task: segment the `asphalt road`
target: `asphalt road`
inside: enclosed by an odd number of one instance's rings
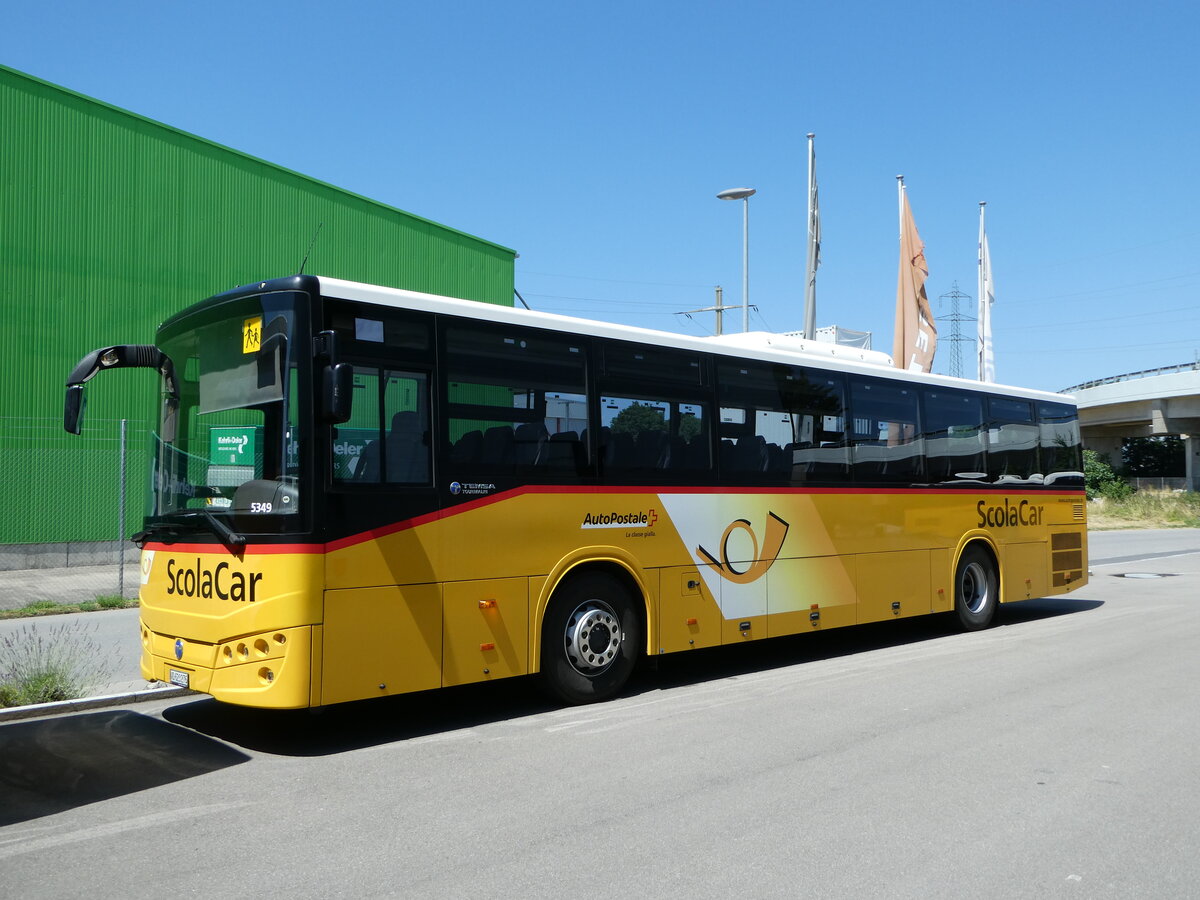
[[[999,626],[983,633],[959,634],[943,619],[907,620],[664,659],[641,672],[627,697],[592,707],[556,709],[519,681],[331,708],[319,716],[246,711],[189,698],[0,725],[0,897],[243,895],[270,897],[618,897],[632,894],[675,897],[1195,897],[1200,889],[1200,776],[1196,772],[1200,703],[1200,531],[1093,534],[1091,584],[1074,594],[1005,607]]]

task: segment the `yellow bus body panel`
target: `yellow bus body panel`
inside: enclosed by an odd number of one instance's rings
[[[227,701],[260,706],[296,706],[325,704],[528,674],[540,669],[542,621],[557,585],[580,566],[603,566],[629,580],[645,610],[645,652],[659,654],[953,610],[955,566],[968,543],[982,542],[999,561],[1001,603],[1061,593],[1086,584],[1086,516],[1082,494],[1045,491],[897,490],[602,490],[537,487],[498,494],[314,549],[325,552],[247,553],[243,561],[223,551],[159,547],[144,561],[143,621],[148,643],[142,671],[163,681],[173,662],[191,667],[190,685]],[[226,648],[253,650],[258,639],[267,640],[268,655],[224,663]],[[184,639],[183,658],[175,658],[175,640]],[[285,635],[284,650],[270,642],[276,633]]]
[[[255,553],[252,547],[240,559],[222,548],[154,545],[141,553],[142,583],[140,591],[143,678],[168,682],[186,675],[189,687],[233,703],[272,708],[297,708],[311,705],[313,626],[322,621],[323,556],[315,552]]]

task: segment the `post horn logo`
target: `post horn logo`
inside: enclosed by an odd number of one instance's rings
[[[721,539],[719,560],[702,546],[697,546],[697,553],[714,566],[723,578],[737,584],[748,584],[764,576],[777,559],[790,525],[772,512],[768,512],[765,540],[760,551],[758,541],[749,521],[745,519],[736,519],[726,529]],[[745,531],[749,536],[753,549],[749,562],[742,571],[729,561],[728,542],[735,529]]]

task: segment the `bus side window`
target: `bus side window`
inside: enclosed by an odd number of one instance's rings
[[[990,479],[997,482],[1041,480],[1038,464],[1039,429],[1033,418],[1032,403],[1027,400],[1009,399],[992,396],[988,398],[988,474]]]
[[[949,390],[926,390],[923,394],[923,419],[925,436],[927,476],[931,482],[938,483],[960,480],[977,480],[985,476],[985,454],[982,399],[979,395]]]
[[[918,424],[917,390],[913,386],[874,379],[852,379],[850,405],[853,422],[852,456],[855,482],[868,483],[893,483],[910,484],[922,480],[924,447]]]
[[[1084,483],[1079,424],[1075,408],[1066,404],[1039,402],[1038,409],[1041,459],[1047,485],[1054,484],[1059,486],[1082,487]]]
[[[443,389],[448,413],[445,426],[447,476],[452,480],[519,479],[531,482],[561,483],[587,476],[590,464],[588,450],[587,345],[583,342],[524,329],[487,325],[456,325],[447,329]]]
[[[357,483],[427,484],[430,479],[430,454],[427,374],[387,370],[355,364],[351,418],[336,429],[333,447],[333,476],[335,481]]]
[[[600,401],[601,421],[600,444],[604,471],[618,477],[640,472],[644,475],[687,472],[693,474],[711,468],[709,444],[707,404],[700,402],[691,403],[645,397],[602,396]]]

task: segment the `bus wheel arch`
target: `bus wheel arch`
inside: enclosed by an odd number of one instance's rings
[[[613,697],[625,685],[644,649],[647,617],[644,593],[634,576],[620,565],[590,563],[574,566],[558,579],[548,599],[541,620],[539,653],[540,665],[539,678],[542,688],[558,699],[571,703],[588,703]]]
[[[990,544],[983,540],[972,540],[962,548],[955,567],[954,582],[954,611],[960,625],[964,630],[973,631],[987,629],[993,623],[1000,600],[1000,575],[997,554]]]

